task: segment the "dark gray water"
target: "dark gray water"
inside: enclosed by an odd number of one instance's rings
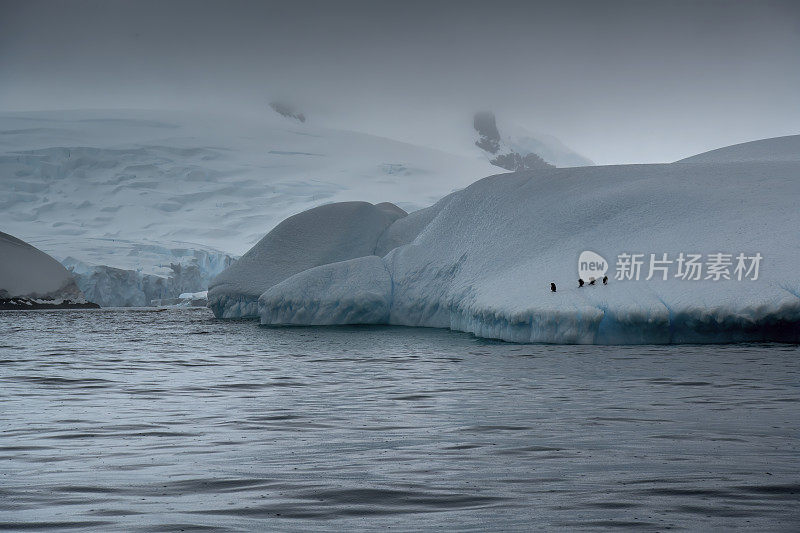
[[[781,345],[626,347],[525,346],[484,341],[449,331],[399,328],[263,328],[252,322],[216,322],[206,309],[158,312],[114,310],[0,313],[0,530],[68,529],[93,531],[427,529],[523,530],[584,529],[797,530],[800,526],[800,347]]]

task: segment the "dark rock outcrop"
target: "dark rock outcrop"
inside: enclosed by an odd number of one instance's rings
[[[475,143],[478,147],[491,154],[496,154],[500,149],[500,142],[501,140],[495,117],[493,113],[488,111],[481,111],[474,114],[473,125],[480,138]]]
[[[475,113],[473,120],[473,126],[478,135],[478,139],[474,144],[489,154],[496,156],[489,160],[494,165],[507,170],[514,171],[551,168],[555,166],[548,163],[537,154],[532,152],[520,153],[504,146],[502,138],[497,127],[495,115],[487,110]]]
[[[303,123],[307,120],[304,114],[296,109],[295,107],[287,103],[274,101],[268,105],[277,113],[285,117],[293,119]]]

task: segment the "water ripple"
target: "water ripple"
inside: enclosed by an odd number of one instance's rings
[[[311,328],[263,328],[250,321],[215,321],[205,309],[152,312],[107,309],[90,311],[0,313],[0,530],[160,531],[314,531],[366,529],[525,530],[726,530],[791,531],[800,529],[799,412],[800,347],[783,345],[581,347],[512,345],[441,330],[379,327]]]

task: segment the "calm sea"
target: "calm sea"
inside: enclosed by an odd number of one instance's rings
[[[600,530],[604,529],[679,530],[799,530],[800,522],[800,347],[785,345],[665,346],[619,347],[512,345],[442,330],[381,327],[313,328],[266,328],[249,321],[217,321],[204,310],[113,310],[0,312],[0,530],[134,531],[393,530]]]

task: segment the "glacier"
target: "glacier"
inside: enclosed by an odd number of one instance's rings
[[[127,243],[116,241],[110,246],[104,243],[96,243],[92,255],[100,256],[100,251],[106,251],[109,257],[128,265],[128,268],[117,268],[102,264],[87,263],[70,256],[60,261],[72,274],[78,286],[86,297],[104,307],[141,307],[161,304],[161,300],[180,299],[180,293],[194,293],[204,291],[210,280],[233,263],[234,258],[224,253],[208,249],[186,248],[174,248],[136,243]],[[120,258],[122,251],[127,253]]]
[[[0,112],[0,228],[46,251],[72,269],[79,287],[92,299],[105,306],[150,305],[153,300],[176,298],[180,293],[207,290],[209,281],[254,244],[270,229],[289,216],[320,205],[358,199],[376,203],[388,199],[409,210],[420,208],[494,170],[487,160],[471,150],[456,154],[358,132],[326,127],[282,104],[274,103],[273,110],[247,117],[183,111],[115,110],[83,110]],[[187,273],[196,267],[199,271],[194,284]],[[171,265],[181,265],[183,273],[175,273]]]
[[[358,199],[378,204],[387,199],[408,210],[418,209],[497,170],[477,153],[455,154],[358,132],[315,125],[313,116],[303,123],[266,109],[264,114],[245,117],[196,112],[131,110],[67,110],[61,111],[0,112],[0,176],[0,229],[23,238],[58,258],[73,257],[90,264],[137,270],[136,265],[108,261],[108,253],[96,254],[99,241],[158,245],[169,248],[196,245],[240,257],[269,230],[287,217],[323,204]]]
[[[669,164],[538,169],[490,176],[447,196],[433,206],[398,218],[384,230],[374,251],[349,259],[331,256],[327,263],[305,268],[264,290],[257,303],[261,323],[273,325],[389,324],[446,328],[513,342],[594,344],[699,343],[754,341],[800,342],[800,281],[798,277],[800,212],[795,204],[800,194],[800,136],[747,143]],[[621,254],[637,253],[675,258],[681,253],[762,255],[763,259],[757,279],[686,280],[671,274],[666,278],[616,279],[614,268]],[[599,254],[610,262],[609,284],[578,288],[578,256],[587,249]],[[271,269],[269,258],[283,255],[279,247],[262,256],[261,269]],[[559,287],[556,293],[548,288],[552,281]]]

